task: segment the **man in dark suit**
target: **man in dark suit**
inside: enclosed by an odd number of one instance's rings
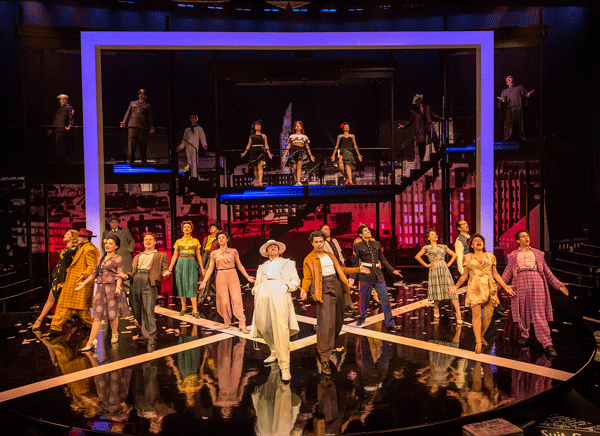
[[[147,142],[149,133],[154,133],[154,122],[151,104],[146,103],[147,94],[143,88],[138,91],[138,100],[131,102],[122,122],[120,123],[120,127],[128,126],[128,145],[127,158],[133,166],[135,159],[135,154],[137,146],[139,145],[142,164],[147,166]]]
[[[420,162],[422,162],[425,156],[426,147],[427,143],[432,142],[436,151],[439,149],[439,140],[433,124],[434,121],[445,121],[445,119],[436,115],[431,109],[429,105],[422,105],[423,95],[418,94],[413,97],[413,104],[415,105],[415,109],[411,110],[410,119],[405,125],[399,124],[398,129],[403,129],[415,124],[415,139],[418,147]]]
[[[65,143],[65,135],[74,123],[74,111],[72,106],[68,104],[69,95],[61,94],[56,97],[59,100],[60,106],[56,113],[53,121],[52,128],[47,131],[49,136],[53,131],[55,135],[55,149],[56,157],[59,163],[65,163],[68,159]]]
[[[115,253],[122,257],[124,265],[124,271],[130,271],[132,266],[132,254],[135,249],[135,242],[131,234],[127,228],[119,228],[119,217],[113,214],[109,219],[109,228],[102,233],[102,241],[104,241],[108,236],[115,235],[119,237],[121,242],[120,246]]]

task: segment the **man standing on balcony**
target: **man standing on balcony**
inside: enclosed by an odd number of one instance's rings
[[[553,346],[548,322],[553,320],[553,314],[549,292],[548,284],[555,288],[560,290],[563,294],[568,295],[566,284],[561,283],[551,272],[544,259],[544,253],[530,246],[530,236],[529,231],[523,229],[516,232],[516,239],[519,244],[519,248],[508,255],[508,262],[502,277],[506,284],[513,284],[515,294],[511,309],[513,322],[518,323],[521,335],[518,341],[520,346],[525,346],[529,340],[530,325],[533,323],[536,337],[543,347],[548,357],[552,358],[557,357],[557,353]]]
[[[54,130],[55,138],[55,150],[57,162],[63,163],[68,161],[68,157],[65,144],[65,135],[74,123],[74,111],[72,106],[68,104],[69,95],[61,94],[56,97],[59,100],[60,106],[54,117],[52,128],[47,131],[49,136]]]
[[[204,131],[202,127],[197,125],[198,117],[195,113],[190,116],[190,127],[186,128],[181,142],[177,149],[177,151],[185,150],[187,161],[187,168],[189,168],[190,177],[197,178],[197,173],[198,165],[197,160],[200,143],[205,150],[207,149],[207,143]]]
[[[500,97],[498,97],[500,107],[505,107],[504,117],[504,141],[512,140],[518,134],[520,139],[524,139],[523,101],[523,97],[529,98],[534,90],[527,92],[522,85],[514,87],[514,80],[512,76],[508,76],[506,79],[507,88],[503,90]]]
[[[382,265],[387,269],[389,273],[402,277],[400,271],[393,268],[386,259],[383,253],[381,243],[372,239],[372,235],[369,226],[365,224],[361,224],[356,232],[362,240],[354,245],[353,267],[363,266],[369,269],[369,274],[361,273],[358,274],[358,280],[360,283],[360,312],[356,325],[360,326],[364,324],[372,290],[374,287],[380,299],[382,309],[384,313],[384,321],[387,329],[393,332],[397,332],[401,329],[396,324],[394,318],[391,312],[389,297],[385,280],[381,267]]]
[[[123,120],[120,124],[120,128],[128,127],[128,143],[127,158],[133,166],[135,159],[136,147],[139,145],[142,164],[147,166],[147,146],[148,134],[154,134],[152,106],[146,102],[147,96],[145,89],[138,90],[138,101],[131,101]]]
[[[398,129],[404,129],[411,126],[414,122],[415,126],[415,140],[417,144],[420,163],[422,162],[425,156],[426,146],[429,142],[433,143],[436,152],[439,148],[439,140],[433,124],[434,121],[445,121],[445,119],[438,116],[432,111],[429,105],[423,105],[423,95],[417,93],[413,98],[412,104],[415,105],[415,109],[410,111],[410,119],[405,125],[399,124]]]

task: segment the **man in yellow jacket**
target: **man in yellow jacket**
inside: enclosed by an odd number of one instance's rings
[[[71,316],[74,310],[83,323],[85,327],[91,328],[92,322],[92,318],[89,310],[92,306],[94,286],[94,282],[91,282],[80,290],[76,289],[78,283],[85,280],[93,271],[96,266],[99,256],[99,250],[91,242],[91,238],[95,236],[90,230],[82,229],[78,232],[79,243],[80,247],[67,271],[66,279],[58,301],[55,314],[52,321],[50,329],[45,336],[49,338],[54,338],[61,335],[63,325]]]
[[[315,249],[304,259],[303,268],[303,277],[301,293],[301,299],[306,299],[308,289],[317,303],[317,348],[321,364],[321,372],[325,375],[331,375],[329,361],[334,345],[343,325],[344,313],[344,293],[349,294],[351,284],[345,275],[368,272],[367,268],[352,268],[342,267],[334,256],[324,251],[325,241],[325,235],[321,230],[310,233],[309,240]]]

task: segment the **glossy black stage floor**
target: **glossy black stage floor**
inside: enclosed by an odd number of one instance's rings
[[[528,347],[519,347],[517,326],[501,314],[496,314],[486,337],[490,345],[483,354],[474,354],[474,337],[469,324],[458,326],[449,306],[443,307],[441,320],[435,320],[426,299],[426,283],[390,288],[397,324],[403,328],[401,334],[386,332],[378,304],[374,304],[363,328],[356,327],[350,315],[331,363],[332,377],[321,376],[315,351],[315,303],[295,301],[301,332],[292,338],[291,383],[282,383],[278,365],[264,366],[262,361],[269,355],[266,345],[254,341],[233,327],[224,330],[211,306],[204,306],[205,320],[179,316],[179,304],[172,303],[170,297],[162,298],[157,313],[159,332],[157,351],[149,353],[133,339],[140,333],[129,319],[121,320],[119,343],[112,346],[104,327],[96,355],[76,351],[86,343],[86,334],[76,325],[64,328],[63,337],[55,341],[41,340],[30,328],[37,314],[25,315],[18,323],[0,331],[0,365],[3,370],[0,385],[0,434],[60,434],[261,435],[378,433],[390,429],[395,434],[459,434],[462,424],[500,416],[513,421],[544,417],[552,401],[564,395],[592,360],[596,341],[585,326],[557,309],[550,328],[559,357],[550,361],[535,341]],[[253,300],[248,288],[244,291],[245,309],[250,324]],[[470,312],[463,309],[465,320],[470,321]]]

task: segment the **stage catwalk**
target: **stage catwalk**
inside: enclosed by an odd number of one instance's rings
[[[550,361],[536,342],[524,348],[517,345],[518,329],[509,318],[497,313],[486,335],[489,346],[483,354],[474,354],[474,337],[469,323],[458,327],[449,305],[443,306],[441,319],[435,322],[424,283],[391,287],[393,313],[402,329],[400,335],[387,332],[375,303],[362,329],[355,326],[355,318],[349,316],[331,359],[332,377],[321,376],[316,350],[314,301],[294,301],[301,333],[291,338],[291,383],[282,383],[278,365],[264,366],[269,349],[233,327],[224,329],[209,306],[204,306],[203,319],[179,316],[179,306],[172,303],[170,297],[160,299],[157,309],[158,345],[155,352],[149,353],[133,339],[140,332],[131,319],[121,319],[119,344],[111,345],[105,325],[96,355],[79,353],[88,336],[75,326],[64,328],[63,337],[51,342],[39,339],[30,327],[36,314],[24,314],[20,322],[0,332],[0,363],[4,369],[0,384],[0,402],[5,417],[19,418],[21,424],[46,429],[48,434],[64,434],[70,427],[84,429],[85,433],[186,435],[191,434],[233,434],[238,435],[370,433],[387,430],[439,433],[439,426],[450,427],[465,420],[476,421],[495,413],[516,418],[548,404],[548,400],[568,385],[592,358],[596,343],[587,328],[558,309],[550,326],[559,357]],[[253,298],[247,288],[244,292],[244,304],[249,326],[253,310]],[[470,322],[470,311],[463,310],[463,318]]]

